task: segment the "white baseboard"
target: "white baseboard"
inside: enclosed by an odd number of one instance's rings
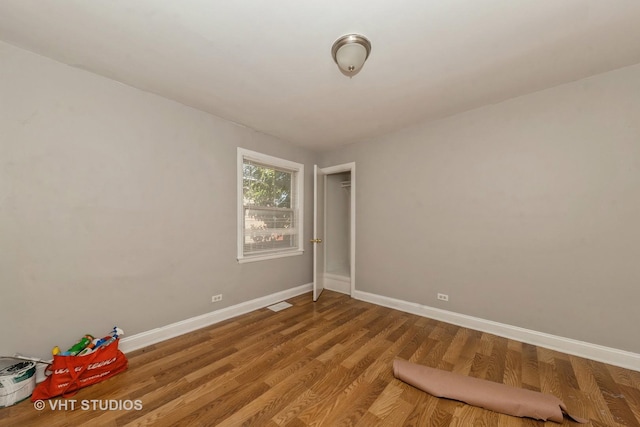
[[[303,294],[312,290],[312,284],[306,284],[300,286],[248,301],[198,316],[174,323],[165,326],[122,338],[119,346],[122,351],[126,353],[205,327],[276,303],[295,296]]]
[[[326,289],[349,295],[350,295],[351,291],[351,282],[349,277],[326,273],[325,272],[324,279],[324,286]]]
[[[356,290],[352,296],[353,298],[417,315],[476,330],[562,352],[633,370],[640,371],[640,354],[553,335],[474,317],[393,298]]]
[[[352,296],[356,299],[456,325],[547,348],[633,370],[640,371],[640,354],[630,352],[513,326],[393,298],[356,290]],[[122,338],[120,342],[120,349],[126,353],[238,316],[311,291],[313,284],[307,284],[258,298],[158,328]],[[341,291],[327,286],[327,289]]]

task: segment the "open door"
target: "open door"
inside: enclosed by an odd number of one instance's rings
[[[314,232],[312,241],[313,245],[313,301],[317,301],[324,288],[324,270],[325,266],[324,257],[324,248],[322,244],[324,233],[324,175],[320,170],[317,165],[314,165]]]

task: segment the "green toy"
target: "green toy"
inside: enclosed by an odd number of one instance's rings
[[[74,356],[78,354],[93,341],[94,337],[89,334],[84,335],[78,342],[71,347],[65,352],[61,353],[61,355],[66,356]]]

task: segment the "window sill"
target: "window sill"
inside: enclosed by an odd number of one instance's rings
[[[305,251],[299,250],[295,250],[295,251],[275,253],[237,258],[238,264],[261,261],[280,258],[295,256],[303,255]]]

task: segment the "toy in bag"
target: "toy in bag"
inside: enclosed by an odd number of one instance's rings
[[[124,334],[122,330],[114,327],[113,331],[105,338],[89,340],[90,335],[86,335],[75,345],[66,352],[61,353],[54,348],[53,362],[46,368],[47,378],[36,386],[31,397],[31,401],[42,400],[58,396],[69,397],[76,393],[79,389],[99,382],[109,378],[127,369],[128,361],[126,357],[118,348],[119,336]],[[90,351],[81,352],[90,347]]]

